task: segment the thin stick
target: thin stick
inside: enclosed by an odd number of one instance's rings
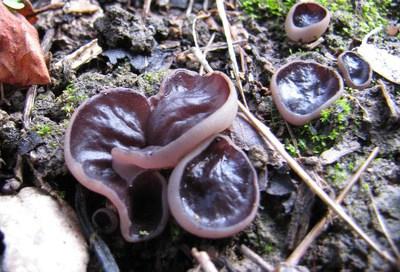
[[[309,187],[312,191],[342,219],[363,239],[384,258],[395,265],[397,261],[386,251],[384,250],[369,237],[353,220],[343,209],[342,207],[329,197],[307,173],[289,153],[287,152],[282,144],[270,130],[267,126],[257,119],[242,103],[238,101],[239,108],[243,112],[250,122],[266,140],[287,162],[291,168]],[[212,69],[207,63],[207,61],[199,50],[194,50],[194,54],[210,73]]]
[[[280,142],[270,130],[269,128],[257,119],[239,102],[239,107],[242,111],[256,128],[266,139],[283,158],[287,161],[289,165],[296,173],[323,202],[327,205],[342,219],[363,239],[376,251],[384,258],[390,262],[394,264],[396,263],[395,259],[386,251],[384,250],[365,233],[353,220],[343,209],[343,208],[330,198],[294,159],[287,152],[284,147]]]
[[[270,264],[263,260],[262,257],[257,254],[246,246],[245,245],[241,245],[240,249],[244,256],[245,256],[251,260],[255,263],[261,268],[265,271],[271,272],[274,271],[274,267]]]
[[[34,85],[29,88],[27,93],[26,96],[24,109],[23,114],[23,125],[25,129],[28,129],[30,126],[30,122],[31,122],[30,118],[31,112],[35,102],[35,100],[37,93],[37,85]]]
[[[387,104],[391,113],[391,115],[395,120],[399,120],[399,114],[397,106],[391,98],[389,93],[388,92],[384,83],[380,78],[378,81],[378,83],[380,88]]]
[[[152,1],[150,0],[144,0],[143,12],[144,17],[147,17],[148,16],[150,12],[151,4]]]
[[[197,261],[203,270],[203,271],[208,272],[218,272],[218,270],[210,259],[209,255],[204,251],[200,251],[200,252],[195,248],[192,249],[192,254],[194,258],[196,258]]]
[[[222,50],[227,48],[228,47],[227,43],[223,42],[217,42],[209,46],[199,47],[199,49],[203,50],[207,49],[209,51],[207,52],[213,51]],[[233,43],[234,46],[240,46],[247,43],[247,41],[243,39],[242,39],[234,42]],[[184,54],[186,54],[191,51],[190,49],[182,52]]]
[[[4,101],[5,99],[4,90],[4,86],[2,82],[0,82],[0,101]]]
[[[64,3],[59,2],[61,3],[55,3],[47,5],[43,7],[37,9],[33,9],[33,13],[29,14],[26,15],[27,18],[38,15],[45,12],[52,10],[55,10],[63,8],[64,4]]]
[[[194,0],[189,0],[189,2],[186,12],[186,17],[189,17],[192,12],[193,4],[194,4]]]
[[[382,231],[390,245],[397,258],[400,260],[400,253],[395,244],[389,233],[389,231],[386,226],[385,222],[380,213],[376,205],[374,198],[370,189],[367,190],[367,191],[371,201],[371,205],[376,216],[379,224],[382,230]]]
[[[305,237],[303,240],[296,248],[287,259],[286,263],[290,265],[297,265],[307,250],[311,245],[325,229],[330,220],[332,213],[328,211],[327,215],[322,218],[312,229]],[[345,187],[338,196],[335,201],[337,204],[341,204],[344,199],[352,187],[360,177],[362,173],[366,170],[370,163],[374,160],[377,155],[379,151],[379,147],[375,147],[363,164],[359,168],[357,171],[351,178]]]
[[[215,38],[215,33],[213,33],[208,43],[207,44],[207,45],[204,50],[203,54],[205,58],[206,58],[208,51],[209,53],[208,47],[211,46]],[[199,74],[202,75],[204,72],[204,67],[202,64],[199,70]]]
[[[35,100],[37,93],[37,85],[34,85],[29,88],[27,93],[26,95],[25,104],[23,112],[23,124],[25,129],[29,128],[30,126],[30,117],[32,109],[34,105]],[[50,50],[53,40],[55,34],[55,30],[53,29],[49,29],[45,34],[41,43],[41,47],[44,53],[46,53]]]
[[[228,50],[232,63],[232,67],[239,90],[241,96],[244,104],[246,108],[248,108],[243,89],[240,77],[239,70],[234,50],[233,46],[233,42],[230,30],[230,26],[226,13],[224,6],[224,1],[222,0],[216,0],[217,7],[219,15],[221,19],[223,26],[226,39],[228,46]]]

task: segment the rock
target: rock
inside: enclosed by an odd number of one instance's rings
[[[112,6],[105,11],[105,16],[95,21],[95,28],[100,32],[99,41],[100,45],[103,47],[104,45],[110,48],[123,48],[131,50],[133,52],[150,52],[155,43],[154,37],[156,30],[148,28],[141,22],[140,18],[117,6]]]
[[[0,228],[4,236],[5,249],[2,264],[4,271],[39,271],[44,272],[49,271],[53,272],[72,271],[76,272],[85,271],[89,260],[88,248],[84,239],[80,231],[76,217],[71,208],[63,204],[58,203],[49,196],[43,194],[33,187],[26,187],[20,191],[18,195],[12,196],[0,196]]]

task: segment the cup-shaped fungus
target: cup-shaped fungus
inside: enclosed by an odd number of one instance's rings
[[[358,54],[354,52],[350,51],[344,51],[338,58],[338,67],[345,80],[346,84],[351,87],[357,89],[363,89],[369,86],[372,76],[372,70],[370,64],[365,60]]]
[[[181,227],[194,235],[207,238],[221,238],[233,235],[242,230],[253,220],[256,215],[259,199],[257,175],[246,155],[240,149],[236,147],[230,139],[224,136],[216,136],[201,145],[185,157],[181,161],[175,168],[170,176],[168,188],[168,202],[172,214]]]
[[[285,26],[285,30],[287,34],[290,39],[297,42],[308,43],[317,40],[327,29],[329,25],[330,19],[330,14],[328,10],[322,6],[316,3],[308,2],[299,2],[291,7],[286,17]]]
[[[77,108],[72,117],[65,136],[65,158],[67,166],[76,179],[87,188],[104,196],[110,200],[117,209],[120,220],[120,226],[122,234],[127,241],[135,242],[149,239],[160,233],[166,224],[168,213],[166,194],[166,181],[159,173],[132,167],[129,177],[126,171],[123,177],[117,174],[112,165],[111,149],[115,147],[145,147],[145,130],[150,111],[150,104],[144,96],[129,89],[118,88],[107,90],[92,97]],[[139,198],[145,201],[138,201]]]
[[[147,169],[155,169],[172,167],[176,165],[184,155],[188,153],[203,141],[211,136],[224,130],[230,126],[237,113],[237,95],[231,80],[224,74],[220,72],[213,72],[203,76],[191,71],[183,69],[177,69],[164,79],[158,94],[150,98],[152,109],[149,118],[146,132],[147,142],[147,147],[143,149],[137,148],[116,147],[111,151],[114,163],[135,165]]]
[[[294,61],[283,66],[275,72],[271,80],[270,87],[275,104],[283,117],[286,121],[294,125],[302,125],[319,116],[321,111],[327,107],[337,99],[343,93],[343,84],[341,76],[334,70],[326,66],[310,61]]]

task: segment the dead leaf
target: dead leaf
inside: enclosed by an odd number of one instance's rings
[[[363,43],[360,47],[358,47],[357,51],[371,66],[374,71],[380,75],[393,83],[400,84],[400,57],[391,54],[385,50],[376,47],[375,45],[367,43]]]
[[[49,84],[50,78],[45,62],[41,47],[40,46],[38,34],[35,28],[28,22],[24,16],[18,13],[14,13],[8,10],[0,0],[0,82],[10,84],[20,85],[24,86],[38,84]]]

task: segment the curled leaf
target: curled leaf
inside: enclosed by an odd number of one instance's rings
[[[2,1],[0,1],[0,82],[10,84],[20,85],[24,86],[38,84],[49,84],[50,78],[45,62],[41,47],[40,46],[38,34],[35,28],[28,22],[24,16],[18,13],[12,13],[6,8]]]

